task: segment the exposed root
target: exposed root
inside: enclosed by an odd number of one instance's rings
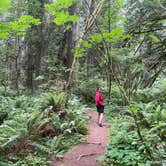
[[[92,153],[88,154],[84,154],[78,155],[80,156],[76,159],[79,160],[83,157],[87,157],[99,154],[97,153]]]

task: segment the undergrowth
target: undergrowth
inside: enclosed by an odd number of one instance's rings
[[[106,116],[111,126],[110,131],[110,141],[108,146],[107,151],[105,156],[101,156],[99,159],[103,166],[165,166],[166,162],[166,102],[165,104],[166,98],[165,91],[162,90],[166,87],[158,85],[150,89],[146,89],[140,90],[135,94],[133,95],[132,100],[130,106],[123,106],[119,105],[119,100],[116,104],[116,100],[112,98],[113,103],[105,109]]]
[[[84,108],[77,97],[74,96],[70,99],[68,108],[65,108],[65,102],[66,98],[64,93],[46,93],[39,96],[30,96],[22,95],[18,96],[12,95],[6,93],[6,95],[0,95],[0,165],[4,166],[11,165],[18,166],[22,165],[27,166],[36,166],[40,165],[41,166],[48,165],[51,156],[62,157],[64,153],[68,150],[70,146],[79,142],[82,135],[86,134],[87,130],[86,122],[87,118],[84,113]]]

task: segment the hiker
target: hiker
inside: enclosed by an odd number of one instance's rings
[[[102,91],[101,87],[98,87],[96,92],[95,99],[95,104],[97,108],[98,116],[98,122],[97,122],[100,127],[102,127],[102,122],[104,110],[104,101],[102,96],[102,92],[100,91]]]

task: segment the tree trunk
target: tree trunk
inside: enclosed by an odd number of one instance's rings
[[[37,31],[38,41],[36,41],[36,48],[35,52],[36,52],[34,64],[35,77],[36,79],[39,75],[40,77],[41,71],[41,59],[44,55],[44,8],[45,2],[44,0],[40,0],[40,14],[39,12],[37,17],[40,18],[41,24],[39,25],[38,26],[36,30]],[[35,83],[35,88],[38,88],[36,87],[40,84],[40,80],[36,80]]]
[[[10,67],[11,67],[10,71],[11,75],[10,77],[11,83],[10,85],[11,89],[16,90],[20,89],[19,88],[19,84],[20,70],[21,70],[19,64],[19,60],[21,56],[21,44],[20,37],[16,35],[14,37],[14,42],[10,45],[14,46],[11,48],[12,50],[11,56],[12,60],[11,58],[11,63]],[[18,9],[13,9],[12,12],[15,16],[16,14],[16,18],[19,18],[21,15],[22,14],[21,11],[17,10]]]
[[[76,47],[78,47],[78,49],[81,45],[81,43],[83,39],[85,36],[85,35],[88,31],[93,25],[95,21],[95,20],[100,12],[104,4],[104,1],[106,0],[101,0],[94,11],[91,16],[87,18],[86,23],[83,30],[82,34],[80,36],[79,40],[77,42]],[[66,84],[66,91],[67,97],[66,106],[68,103],[69,96],[71,93],[71,85],[72,83],[74,70],[77,63],[78,58],[77,57],[77,51],[74,56],[72,64],[70,69],[69,76],[68,80]]]
[[[28,47],[27,56],[27,60],[26,65],[27,63],[26,76],[26,86],[29,90],[33,91],[33,74],[34,68],[33,61],[32,46],[31,41],[32,40],[28,39]]]
[[[66,35],[66,66],[68,70],[71,66],[73,58],[72,52],[71,51],[73,47],[73,30],[71,29],[69,30],[67,30]],[[67,79],[65,80],[68,80],[69,74],[69,70],[67,73]]]
[[[37,26],[32,26],[32,27],[27,35],[27,48],[28,46],[27,53],[27,61],[26,66],[27,64],[26,73],[26,85],[28,89],[33,90],[34,86],[33,88],[34,84],[36,89],[37,87],[40,82],[41,81],[37,80],[34,83],[34,78],[37,78],[41,73],[41,59],[44,55],[44,13],[45,15],[44,9],[45,1],[43,0],[39,0],[37,1],[41,4],[40,5],[38,9],[38,13],[34,13],[34,11],[31,11],[31,8],[29,8],[29,14],[35,17],[35,18],[39,18],[41,22],[41,24]]]
[[[13,59],[10,66],[11,75],[10,79],[11,81],[10,88],[14,90],[18,90],[18,73],[17,75],[18,71],[18,67],[17,58],[19,57],[15,56],[17,57],[11,58]]]
[[[90,76],[90,72],[89,74],[90,70],[90,66],[92,63],[92,58],[94,55],[93,54],[93,50],[89,50],[86,57],[86,69],[87,75],[86,73],[87,80]],[[88,16],[89,18],[91,14],[92,15],[95,8],[95,0],[89,0],[88,3],[89,12],[89,16]],[[92,31],[92,28],[91,29]]]
[[[74,46],[74,37],[76,37],[74,33],[76,32],[76,28],[78,28],[77,25],[76,25],[73,23],[69,23],[69,24],[71,27],[71,29],[67,30],[66,33],[66,50],[65,52],[66,62],[65,66],[66,64],[67,69],[70,69],[73,61],[72,49]],[[74,5],[70,7],[69,10],[70,15],[73,15],[76,11],[76,5]],[[67,71],[66,80],[68,80],[69,76],[69,70]]]

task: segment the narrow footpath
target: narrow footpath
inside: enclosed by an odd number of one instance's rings
[[[85,143],[79,144],[73,147],[65,154],[63,159],[61,161],[57,161],[55,158],[53,161],[52,166],[99,166],[98,160],[97,160],[99,156],[104,155],[104,154],[106,150],[109,139],[109,125],[104,120],[103,125],[103,127],[99,127],[96,122],[97,116],[97,112],[92,111],[90,108],[87,108],[86,112],[90,119],[88,123],[89,126],[87,138],[87,142]]]

